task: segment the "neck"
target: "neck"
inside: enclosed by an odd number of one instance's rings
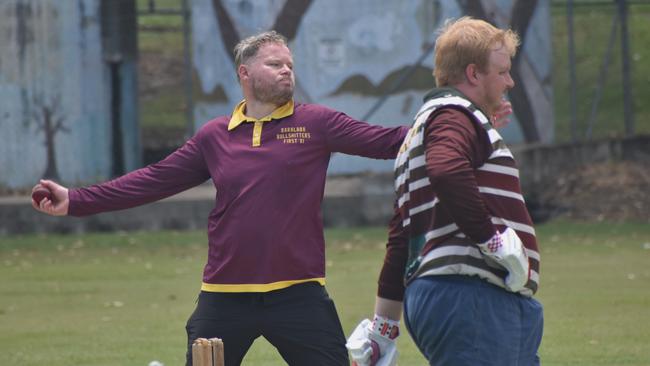
[[[479,108],[482,112],[487,114],[488,116],[491,115],[492,111],[488,110],[486,105],[482,103],[482,99],[479,88],[469,86],[465,83],[460,83],[452,86],[465,95],[467,98],[469,100]]]
[[[253,98],[246,98],[245,115],[256,119],[260,119],[270,114],[279,107],[274,104],[268,103],[263,103],[258,101]]]

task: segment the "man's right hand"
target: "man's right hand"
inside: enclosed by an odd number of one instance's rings
[[[68,189],[65,187],[49,180],[42,180],[31,190],[33,191],[39,187],[43,187],[49,190],[52,195],[52,199],[45,198],[41,200],[40,204],[38,204],[32,199],[32,206],[37,210],[44,213],[55,216],[64,216],[68,214],[69,202]]]
[[[392,366],[396,365],[398,354],[395,341],[399,334],[399,322],[383,317],[375,315],[373,321],[365,319],[358,325],[347,341],[346,346],[350,352],[353,366]]]

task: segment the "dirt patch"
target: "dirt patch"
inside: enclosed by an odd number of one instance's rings
[[[141,100],[145,100],[153,98],[159,95],[160,91],[166,88],[175,88],[182,89],[184,85],[184,63],[183,58],[178,55],[161,52],[142,52],[139,54],[138,67],[138,87]]]
[[[625,161],[627,162],[611,162],[591,164],[560,176],[556,181],[540,194],[540,203],[547,207],[553,207],[556,215],[579,219],[602,221],[622,221],[629,220],[650,222],[650,163]]]
[[[185,106],[185,97],[183,93],[185,86],[185,76],[184,61],[182,57],[174,53],[156,52],[143,52],[139,55],[138,68],[138,89],[140,106],[141,134],[145,158],[144,162],[148,164],[156,161],[163,157],[161,151],[169,152],[183,144],[187,138],[186,133],[187,128],[184,110]],[[165,112],[177,115],[178,125],[155,125],[144,123],[148,115],[156,115]],[[154,101],[158,98],[168,98],[170,91],[178,94],[178,98],[170,101],[171,105],[164,106],[164,112],[159,110],[150,110],[150,108],[160,108],[160,103],[145,104],[149,101]],[[145,160],[151,157],[157,160]]]

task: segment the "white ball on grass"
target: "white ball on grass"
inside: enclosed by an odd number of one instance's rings
[[[159,361],[155,360],[153,361],[152,361],[147,365],[150,366],[164,366],[164,364]]]

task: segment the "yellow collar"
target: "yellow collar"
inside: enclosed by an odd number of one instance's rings
[[[292,100],[274,110],[272,113],[258,120],[252,117],[246,116],[244,113],[246,102],[245,100],[242,100],[235,108],[230,119],[228,127],[228,132],[234,129],[244,122],[265,122],[269,121],[273,119],[280,119],[292,115],[294,111],[294,101]]]

